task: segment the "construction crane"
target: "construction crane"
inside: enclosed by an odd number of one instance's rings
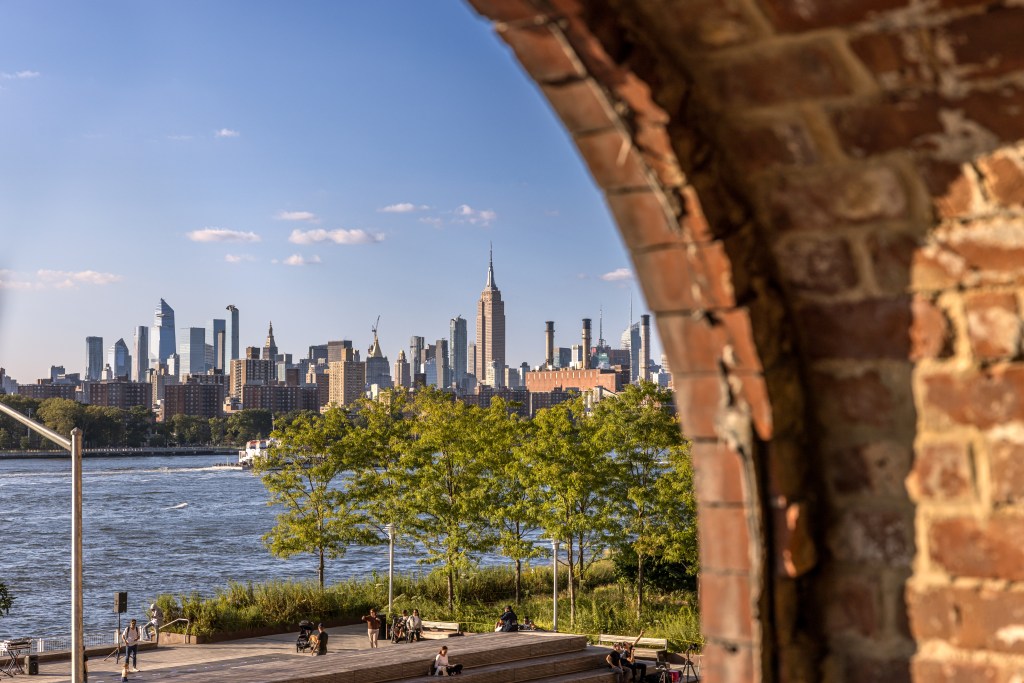
[[[377,338],[378,331],[379,325],[380,315],[378,315],[375,323],[371,328],[373,334],[375,339]]]

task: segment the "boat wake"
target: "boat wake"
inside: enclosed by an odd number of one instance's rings
[[[184,502],[166,509],[171,510],[182,509],[188,506],[188,502]]]

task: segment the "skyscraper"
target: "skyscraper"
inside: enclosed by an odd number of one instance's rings
[[[131,363],[129,349],[122,337],[110,347],[108,354],[108,363],[111,369],[113,379],[127,378],[131,371]]]
[[[230,366],[230,360],[240,359],[239,330],[239,310],[233,305],[229,305],[225,308],[230,313],[225,322],[225,359],[224,366],[226,371]]]
[[[393,386],[392,381],[390,364],[386,356],[384,356],[380,348],[376,332],[375,331],[373,343],[369,349],[368,356],[365,365],[366,381],[367,387],[375,384],[382,389],[390,388]]]
[[[450,320],[449,361],[451,376],[451,380],[460,390],[463,386],[467,372],[468,335],[467,328],[467,321],[459,315]]]
[[[406,359],[404,350],[400,350],[398,357],[394,365],[394,383],[396,387],[411,388],[411,383],[410,366]]]
[[[213,352],[213,361],[209,366],[224,371],[229,365],[230,358],[226,358],[226,320],[222,319],[212,319],[207,327],[206,338],[207,345],[212,346]]]
[[[425,338],[421,336],[410,336],[410,352],[408,360],[411,367],[411,372],[414,376],[417,373],[422,372],[423,354],[425,347]]]
[[[505,320],[504,305],[494,279],[492,250],[490,257],[486,284],[477,305],[476,336],[477,358],[475,372],[479,383],[497,387],[503,384],[503,377],[497,377],[494,368],[498,368],[497,373],[503,375],[505,360]]]
[[[185,375],[200,375],[206,373],[206,353],[205,328],[201,327],[182,328],[183,335],[179,348],[179,370],[178,375],[180,379],[184,380]]]
[[[263,358],[266,360],[277,360],[278,348],[275,341],[273,331],[272,320],[269,325],[268,333],[263,352]]]
[[[137,327],[135,331],[132,350],[132,379],[137,382],[143,382],[147,381],[147,372],[149,368],[149,328],[143,325]]]
[[[176,344],[174,310],[161,298],[155,313],[154,323],[150,337],[150,347],[149,354],[152,366],[167,362],[168,358],[176,352]]]
[[[437,381],[437,386],[446,389],[450,387],[452,382],[451,371],[449,363],[449,343],[447,339],[439,339],[434,346],[435,350],[434,358],[436,363]]]
[[[87,365],[86,370],[86,380],[91,381],[97,381],[101,379],[103,368],[103,337],[89,336],[86,340]]]

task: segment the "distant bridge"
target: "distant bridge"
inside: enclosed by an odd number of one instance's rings
[[[183,446],[179,447],[106,448],[83,449],[83,457],[127,457],[150,456],[182,456],[205,455],[235,455],[239,452],[239,447],[221,446]],[[40,450],[30,451],[17,450],[19,451],[0,451],[0,459],[47,459],[51,458],[64,459],[70,458],[69,452],[57,450],[49,451]]]

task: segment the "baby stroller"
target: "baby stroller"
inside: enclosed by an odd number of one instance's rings
[[[404,617],[400,615],[395,615],[392,625],[392,642],[396,643],[403,642],[408,642],[408,635],[406,627],[406,621]]]
[[[308,620],[302,620],[299,624],[300,632],[296,642],[296,652],[303,652],[311,649],[310,638],[314,629],[314,624]]]

